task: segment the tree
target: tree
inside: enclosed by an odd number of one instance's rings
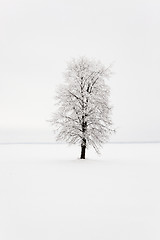
[[[77,60],[72,60],[67,69],[65,75],[65,84],[60,87],[56,97],[58,106],[58,111],[53,116],[51,123],[56,126],[57,138],[58,141],[64,141],[70,144],[79,144],[81,147],[81,154],[80,158],[85,160],[85,155],[86,149],[89,145],[93,146],[97,153],[99,153],[99,147],[101,147],[103,143],[107,142],[111,133],[115,131],[112,128],[112,122],[110,118],[111,112],[111,107],[108,100],[110,93],[110,89],[105,83],[105,79],[110,77],[111,73],[110,67],[106,68],[99,62],[98,62],[81,57]]]

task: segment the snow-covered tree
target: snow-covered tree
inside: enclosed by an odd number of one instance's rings
[[[98,154],[99,152],[99,147],[101,147],[103,143],[107,142],[111,133],[115,130],[112,127],[112,122],[110,117],[111,113],[111,107],[108,100],[110,93],[110,88],[105,84],[105,79],[109,78],[111,72],[110,67],[106,68],[101,63],[81,57],[77,60],[72,60],[67,69],[65,73],[65,84],[60,87],[57,93],[57,97],[58,111],[53,116],[51,123],[56,126],[57,138],[58,141],[64,141],[70,144],[79,144],[81,147],[81,154],[80,158],[85,160],[85,155],[86,147],[92,145]]]

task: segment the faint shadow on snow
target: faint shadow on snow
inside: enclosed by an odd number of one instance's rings
[[[87,158],[84,160],[78,158],[76,159],[55,159],[47,159],[34,161],[31,163],[40,164],[49,164],[53,166],[55,165],[58,166],[94,166],[104,166],[108,167],[115,166],[119,167],[134,166],[144,166],[152,163],[149,162],[146,162],[142,160],[136,161],[138,160],[133,161],[135,160],[129,161],[131,160],[126,161],[128,160],[116,159],[112,159],[110,158],[106,160],[102,159],[93,159]]]

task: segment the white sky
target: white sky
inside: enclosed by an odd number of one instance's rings
[[[136,0],[132,1],[126,0],[112,0],[108,1],[104,0],[83,0],[79,1],[73,0],[38,0],[0,0],[0,142],[27,141],[38,141],[42,142],[49,141],[53,141],[54,137],[52,135],[50,126],[46,121],[54,110],[54,102],[53,98],[56,86],[63,81],[63,73],[65,69],[67,61],[74,57],[84,56],[100,60],[103,64],[107,65],[114,62],[113,69],[115,73],[108,83],[111,87],[111,102],[114,107],[113,113],[113,120],[117,129],[117,134],[111,139],[114,141],[160,141],[160,114],[159,110],[160,96],[160,17],[160,0]]]

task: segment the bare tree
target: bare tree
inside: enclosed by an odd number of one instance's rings
[[[110,77],[111,72],[110,67],[106,68],[99,62],[89,60],[83,57],[82,56],[79,60],[74,60],[69,64],[65,74],[65,79],[66,81],[64,85],[60,87],[56,97],[58,106],[58,111],[53,116],[51,121],[54,126],[56,126],[57,138],[58,141],[64,141],[71,144],[79,144],[81,147],[81,154],[80,158],[85,160],[85,155],[86,149],[89,145],[93,146],[97,153],[99,153],[99,147],[104,143],[108,141],[110,134],[114,131],[110,117],[111,113],[111,107],[108,100],[110,93],[110,89],[105,83],[105,79]]]

